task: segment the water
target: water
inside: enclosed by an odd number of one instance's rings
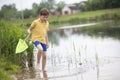
[[[72,29],[64,29],[61,31],[55,31],[51,33],[53,37],[52,38],[57,42],[53,43],[54,42],[50,41],[50,46],[46,54],[47,54],[47,63],[46,68],[47,72],[35,71],[35,69],[33,68],[26,68],[21,75],[17,76],[19,77],[19,80],[39,80],[45,78],[47,78],[44,80],[68,80],[66,79],[73,80],[119,80],[120,78],[119,74],[120,70],[120,47],[120,40],[112,37],[104,37],[98,36],[100,37],[92,36],[92,37],[86,34],[78,33]],[[36,64],[36,56],[37,52],[36,48],[34,48],[34,67]],[[76,30],[78,30],[77,28]]]

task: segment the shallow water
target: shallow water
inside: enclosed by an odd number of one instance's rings
[[[44,80],[68,80],[66,79],[73,80],[119,80],[120,78],[119,74],[120,72],[120,40],[112,38],[113,37],[92,37],[84,34],[80,34],[72,33],[74,32],[71,29],[67,30],[63,30],[64,36],[61,37],[59,32],[54,32],[54,35],[57,40],[58,40],[57,44],[54,44],[50,42],[50,46],[46,54],[47,54],[47,63],[46,68],[47,72],[36,71],[34,68],[28,68],[24,69],[22,74],[18,76],[19,79],[17,80],[39,80],[45,78],[47,78]],[[36,64],[36,56],[37,52],[36,48],[34,48],[34,67]]]

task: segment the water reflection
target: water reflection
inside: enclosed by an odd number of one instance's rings
[[[80,35],[81,34],[86,35],[86,34],[92,37],[97,37],[95,38],[100,37],[105,38],[105,37],[109,38],[110,37],[115,38],[120,40],[120,26],[119,28],[120,24],[115,24],[118,22],[116,21],[105,21],[107,22],[100,23],[96,23],[92,24],[94,23],[88,24],[86,25],[92,25],[90,26],[86,26],[76,25],[73,27],[74,26],[69,26],[66,28],[65,29],[63,28],[51,30],[49,33],[49,40],[54,44],[59,44],[60,37],[61,38],[66,38],[70,36],[71,35],[76,34]]]
[[[99,65],[96,65],[96,69],[97,75],[97,80],[99,80]]]

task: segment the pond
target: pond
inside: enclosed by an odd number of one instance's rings
[[[26,68],[22,71],[24,72],[18,76],[18,80],[43,80],[43,78],[47,78],[44,80],[68,80],[66,79],[73,80],[119,80],[120,78],[119,74],[120,72],[120,39],[117,37],[109,35],[104,35],[103,37],[104,32],[100,31],[100,35],[93,33],[95,35],[91,35],[87,34],[88,32],[89,31],[84,32],[80,30],[82,29],[78,27],[74,28],[76,27],[68,28],[56,29],[49,32],[50,46],[46,54],[47,54],[47,63],[46,68],[47,72],[35,71],[35,69],[33,68]],[[38,49],[34,48],[34,60],[33,62],[35,67],[36,63],[36,58],[37,50]],[[116,24],[111,24],[111,20],[110,22],[105,22],[105,24],[103,25],[109,24],[109,26],[119,27],[120,25]],[[116,36],[120,35],[120,30],[118,33],[118,30]],[[98,25],[99,24],[95,24],[94,26]],[[87,27],[91,27],[89,26],[84,26]],[[115,30],[113,33],[116,32]],[[101,35],[102,32],[102,37]]]

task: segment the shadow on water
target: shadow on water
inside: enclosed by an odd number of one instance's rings
[[[66,79],[73,80],[106,80],[104,79],[112,80],[116,80],[120,79],[119,75],[120,65],[120,56],[119,52],[120,46],[120,24],[116,23],[113,22],[115,21],[109,21],[111,22],[106,22],[99,24],[91,26],[73,28],[63,29],[57,30],[59,29],[54,30],[49,32],[49,36],[50,46],[47,52],[47,63],[46,68],[47,72],[36,71],[34,68],[36,64],[36,57],[37,51],[35,47],[34,50],[34,59],[33,64],[34,62],[34,66],[33,68],[29,68],[29,67],[23,70],[23,72],[18,76],[18,80],[68,80]],[[111,74],[111,72],[115,73],[116,74]]]

